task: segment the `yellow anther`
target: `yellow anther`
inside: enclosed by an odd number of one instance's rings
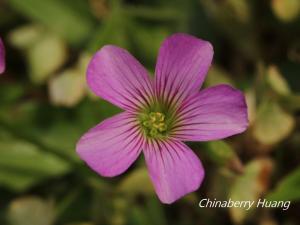
[[[151,129],[150,131],[150,135],[153,137],[157,135],[158,133],[157,129]]]
[[[159,128],[159,124],[155,123],[151,125],[153,126],[153,127],[157,129]]]
[[[150,121],[153,123],[157,122],[156,121],[156,118],[154,117],[150,117]]]
[[[157,118],[159,122],[163,122],[165,118],[164,114],[157,112]]]
[[[148,115],[146,114],[143,115],[142,120],[142,124],[146,130],[146,131],[150,136],[155,137],[161,133],[167,130],[167,126],[165,122],[165,116],[163,113],[157,112],[150,112]]]
[[[152,124],[148,121],[144,121],[143,124],[145,127],[151,127]]]
[[[162,115],[162,113],[158,112],[155,113],[157,117],[161,117]]]
[[[161,132],[165,131],[167,128],[166,124],[164,123],[160,123],[158,126],[158,130]]]
[[[156,113],[154,112],[150,112],[149,115],[150,117],[154,117],[155,118],[156,117]]]

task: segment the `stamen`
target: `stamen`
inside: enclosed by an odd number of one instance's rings
[[[140,117],[142,126],[144,128],[146,135],[147,135],[154,138],[164,136],[166,131],[168,127],[165,120],[165,116],[163,113],[159,112],[151,112],[147,114],[144,114]]]

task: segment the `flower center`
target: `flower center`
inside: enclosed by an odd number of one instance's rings
[[[143,127],[145,132],[147,136],[155,138],[165,136],[168,127],[165,120],[165,116],[163,113],[159,112],[149,112],[151,113],[144,114],[142,115],[140,120],[141,122],[142,127]]]

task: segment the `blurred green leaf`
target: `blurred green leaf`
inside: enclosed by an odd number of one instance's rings
[[[186,9],[185,5],[189,5],[189,2],[182,4],[182,1],[180,5],[181,7],[180,9],[173,7],[153,7],[138,5],[136,5],[132,6],[128,5],[122,9],[126,14],[126,16],[136,17],[139,19],[146,19],[154,21],[176,21],[180,22],[180,21],[184,20],[185,16],[182,9]]]
[[[226,168],[222,167],[215,170],[210,171],[209,179],[208,180],[209,189],[207,192],[207,196],[212,199],[216,198],[216,199],[224,201],[228,200],[228,196],[229,192],[234,180],[235,177],[236,179],[236,174],[234,174],[229,170]],[[199,204],[199,199],[198,202]]]
[[[125,225],[128,215],[127,214],[128,207],[130,203],[129,203],[128,199],[124,198],[115,197],[113,200],[113,212],[109,219],[110,222],[109,223],[113,225]]]
[[[86,87],[86,83],[85,76],[88,64],[91,58],[90,54],[84,53],[80,55],[77,65],[76,65],[69,69],[67,69],[61,73],[56,75],[56,76],[49,80],[48,84],[50,100],[54,105],[60,106],[71,107],[77,104],[88,92],[88,88]]]
[[[208,156],[210,160],[217,164],[221,166],[227,166],[232,169],[238,172],[240,172],[243,170],[243,166],[241,162],[233,148],[228,144],[224,141],[219,140],[221,141],[215,141],[207,142],[205,145],[206,150],[204,153]]]
[[[88,100],[83,102],[77,110],[77,125],[80,124],[85,128],[83,129],[88,129],[92,126],[94,126],[103,120],[116,114],[122,112],[122,110],[121,109],[106,101],[101,99],[100,100],[98,96],[95,96],[92,101]]]
[[[267,198],[274,201],[299,201],[300,199],[300,191],[299,187],[300,183],[300,166],[293,171],[281,180],[273,191],[267,195]]]
[[[244,23],[249,22],[251,14],[250,8],[250,4],[248,0],[226,0],[227,4],[225,4],[229,6],[229,8],[233,13],[240,21]]]
[[[143,53],[137,57],[140,58],[144,57],[144,61],[145,60],[152,66],[156,64],[155,63],[158,52],[160,46],[163,41],[169,34],[168,30],[162,27],[154,27],[156,28],[142,26],[138,24],[136,24],[132,23],[129,29],[131,30],[130,35],[130,40],[133,46],[135,47],[132,47],[138,51],[136,52]],[[145,64],[144,62],[142,63]]]
[[[63,225],[97,225],[95,223],[87,222],[78,222],[80,223],[75,222],[73,223],[68,223]]]
[[[42,0],[44,1],[36,0],[9,0],[10,5],[15,9],[24,15],[31,19],[48,27],[53,31],[56,32],[68,41],[73,44],[77,44],[81,42],[87,38],[91,31],[93,27],[93,22],[90,17],[89,19],[84,12],[75,9],[75,7],[70,7],[66,1],[56,0]]]
[[[281,21],[285,22],[289,22],[293,20],[297,17],[299,16],[300,10],[300,1],[298,0],[273,0],[271,1],[270,1],[272,9],[274,13]]]
[[[291,91],[287,82],[282,75],[276,66],[272,65],[274,66],[270,66],[267,71],[267,79],[272,89],[278,93],[278,94],[285,95],[290,95],[291,93]]]
[[[127,29],[130,22],[130,18],[125,16],[122,11],[118,3],[112,7],[112,8],[109,15],[104,19],[103,20],[101,25],[96,28],[91,40],[89,43],[88,47],[91,52],[94,52],[100,49],[103,45],[112,44],[128,49],[129,45],[128,40],[128,36]]]
[[[8,107],[10,107],[12,102],[18,101],[26,92],[25,87],[23,84],[17,83],[7,83],[2,85],[1,84],[0,90],[1,90],[0,94],[0,98],[1,106],[3,107],[7,104]],[[0,109],[0,113],[1,115],[1,111]]]
[[[235,86],[234,81],[231,79],[229,74],[223,69],[215,65],[213,65],[209,70],[209,71],[206,78],[205,83],[208,87],[217,85],[222,84],[227,84],[233,86]]]
[[[229,159],[231,159],[235,154],[234,150],[230,147],[230,145],[225,142],[220,140],[221,141],[214,141],[208,142],[206,146],[207,146],[209,153],[210,155],[211,153],[211,157],[216,163],[220,164],[224,164],[223,165],[227,163]]]
[[[25,125],[32,126],[27,128],[27,132],[31,130],[33,126],[32,122],[33,124],[35,114],[38,110],[39,105],[35,101],[31,100],[27,101],[23,101],[18,104],[12,105],[11,104],[4,107],[0,108],[0,117],[1,121],[5,122],[5,124],[14,124],[17,128],[21,128]],[[2,89],[5,90],[5,88]]]
[[[298,112],[296,111],[300,110],[300,95],[294,94],[290,94],[292,95],[284,96],[280,99],[280,102],[284,108],[286,108],[291,111],[294,112]]]
[[[151,225],[166,225],[167,223],[164,211],[164,208],[160,201],[159,201],[157,197],[153,198],[148,199],[146,206],[147,211],[149,216],[149,221],[151,221]]]
[[[255,121],[256,117],[257,110],[256,103],[256,94],[253,88],[250,88],[245,91],[245,98],[246,100],[248,113],[248,117],[250,125]]]
[[[28,64],[29,70],[29,74],[32,82],[39,84],[44,82],[51,75],[56,71],[66,62],[67,58],[67,47],[65,42],[60,38],[43,27],[37,24],[33,24],[20,27],[12,31],[9,36],[10,43],[14,46],[20,49],[25,53]]]
[[[45,30],[42,26],[34,24],[30,24],[32,25],[26,25],[18,28],[10,32],[9,37],[10,43],[14,46],[21,49],[26,49],[31,46],[41,38],[41,36],[45,31]]]
[[[156,199],[148,199],[145,206],[143,207],[139,207],[135,206],[130,209],[130,217],[132,224],[137,225],[143,224],[144,225],[166,225],[167,223],[165,215],[163,209],[163,207],[160,202]]]
[[[55,36],[48,34],[50,35],[46,35],[35,43],[31,48],[29,48],[27,53],[31,79],[35,83],[39,84],[44,82],[44,81],[64,64],[67,58],[67,52],[65,43],[59,38]]]
[[[259,105],[256,120],[253,129],[253,134],[256,139],[263,144],[267,145],[271,145],[281,141],[289,135],[293,128],[295,124],[294,118],[289,114],[281,109],[277,102],[265,100]]]
[[[125,193],[130,196],[134,196],[138,194],[151,195],[155,195],[154,189],[149,177],[147,169],[144,167],[140,168],[137,168],[125,177],[119,186],[119,191]],[[140,185],[135,185],[138,183]]]
[[[43,200],[43,199],[36,197],[22,197],[24,198],[19,198],[15,200],[10,203],[7,215],[8,221],[10,225],[50,225],[54,224],[55,216],[54,207],[52,202]]]
[[[68,172],[70,169],[70,165],[66,162],[55,156],[51,154],[46,152],[42,152],[38,147],[28,142],[23,141],[12,138],[11,136],[3,133],[0,137],[1,138],[0,147],[0,185],[8,187],[16,191],[21,191],[25,190],[43,179],[52,177],[61,176]]]
[[[273,164],[271,160],[267,158],[260,159],[256,159],[247,164],[245,168],[244,174],[238,177],[237,178],[234,183],[229,194],[229,198],[233,201],[257,201],[262,194],[267,190],[268,186],[269,180],[273,166]],[[233,207],[229,209],[229,211],[231,216],[234,222],[238,224],[241,224],[251,212],[253,210],[246,211],[245,208],[239,207]]]
[[[79,71],[79,72],[85,76],[87,69],[89,63],[92,58],[92,55],[85,52],[84,52],[80,54],[79,59],[77,65],[77,67],[76,67]]]
[[[152,225],[147,216],[145,212],[146,211],[138,207],[132,207],[131,210],[131,220],[133,225],[137,225],[141,224],[146,225]]]
[[[258,56],[258,49],[255,36],[251,25],[251,14],[250,5],[249,1],[245,0],[230,0],[218,1],[204,0],[200,0],[201,3],[208,17],[211,17],[210,22],[214,22],[215,26],[218,28],[218,32],[222,32],[239,50],[241,52],[254,60],[256,60]]]
[[[49,80],[49,89],[50,101],[54,104],[52,105],[71,107],[77,104],[84,96],[86,92],[85,75],[86,74],[82,74],[79,70],[75,69],[68,69]]]
[[[61,154],[63,154],[66,158],[71,160],[74,161],[79,161],[79,157],[75,154],[75,145],[76,141],[78,141],[83,132],[78,125],[73,122],[61,121],[56,121],[58,122],[51,124],[53,125],[49,127],[45,130],[38,130],[34,133],[37,137],[39,133],[40,134],[39,141],[49,148],[54,149]]]

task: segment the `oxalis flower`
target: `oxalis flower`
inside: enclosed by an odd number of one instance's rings
[[[248,125],[247,114],[247,108],[243,94],[239,91],[227,85],[220,85],[199,91],[212,61],[213,49],[210,43],[186,34],[174,34],[165,40],[160,49],[156,66],[154,80],[149,75],[145,68],[132,56],[126,50],[110,45],[105,46],[93,56],[87,70],[87,81],[89,86],[94,93],[102,98],[123,109],[124,112],[105,120],[87,132],[77,143],[77,153],[93,170],[103,176],[112,177],[123,173],[136,159],[143,152],[150,176],[159,199],[164,203],[171,203],[188,193],[197,190],[203,181],[204,173],[203,166],[198,158],[183,141],[207,141],[221,139],[244,131]]]
[[[4,45],[0,36],[0,74],[2,74],[4,72],[5,68],[5,50]]]

